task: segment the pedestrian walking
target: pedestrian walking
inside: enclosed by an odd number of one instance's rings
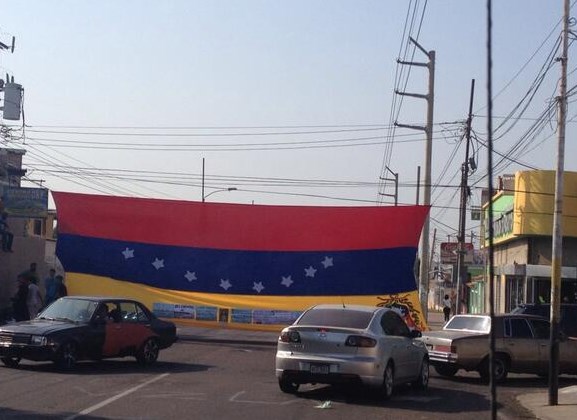
[[[443,303],[443,307],[444,321],[446,322],[450,319],[452,304],[452,302],[448,294],[444,295]]]

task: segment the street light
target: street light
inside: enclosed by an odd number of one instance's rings
[[[209,193],[209,194],[203,196],[202,201],[203,202],[205,202],[205,199],[211,195],[219,192],[228,191],[235,191],[238,189],[235,187],[230,187],[228,188],[218,189]]]

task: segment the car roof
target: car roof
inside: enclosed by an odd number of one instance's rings
[[[123,297],[107,296],[83,296],[69,295],[62,298],[67,299],[73,299],[88,300],[97,302],[108,301],[124,301],[139,302],[135,300],[135,299]]]
[[[497,314],[494,314],[494,318],[523,318],[540,319],[544,319],[544,317],[537,315],[532,314],[516,313],[501,313]],[[459,314],[453,316],[455,317],[490,317],[490,314],[483,313],[481,314]]]
[[[366,305],[357,305],[335,304],[320,304],[312,307],[309,309],[334,309],[351,310],[365,312],[369,313],[373,313],[380,309],[390,309],[386,308]]]

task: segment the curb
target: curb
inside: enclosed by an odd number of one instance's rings
[[[233,339],[235,338],[222,338],[200,337],[185,334],[183,335],[178,334],[178,340],[181,341],[191,342],[206,343],[229,344],[255,345],[262,346],[276,346],[278,342],[269,340],[260,340],[258,339],[254,340],[243,338]]]

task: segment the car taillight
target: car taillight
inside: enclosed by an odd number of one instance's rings
[[[346,346],[357,347],[375,347],[377,343],[375,339],[368,337],[352,335],[346,338],[345,344]]]
[[[301,341],[300,335],[298,332],[294,331],[282,331],[279,340],[286,343],[300,343]]]
[[[456,348],[455,346],[439,345],[435,345],[434,348],[435,351],[449,353],[456,353]]]

